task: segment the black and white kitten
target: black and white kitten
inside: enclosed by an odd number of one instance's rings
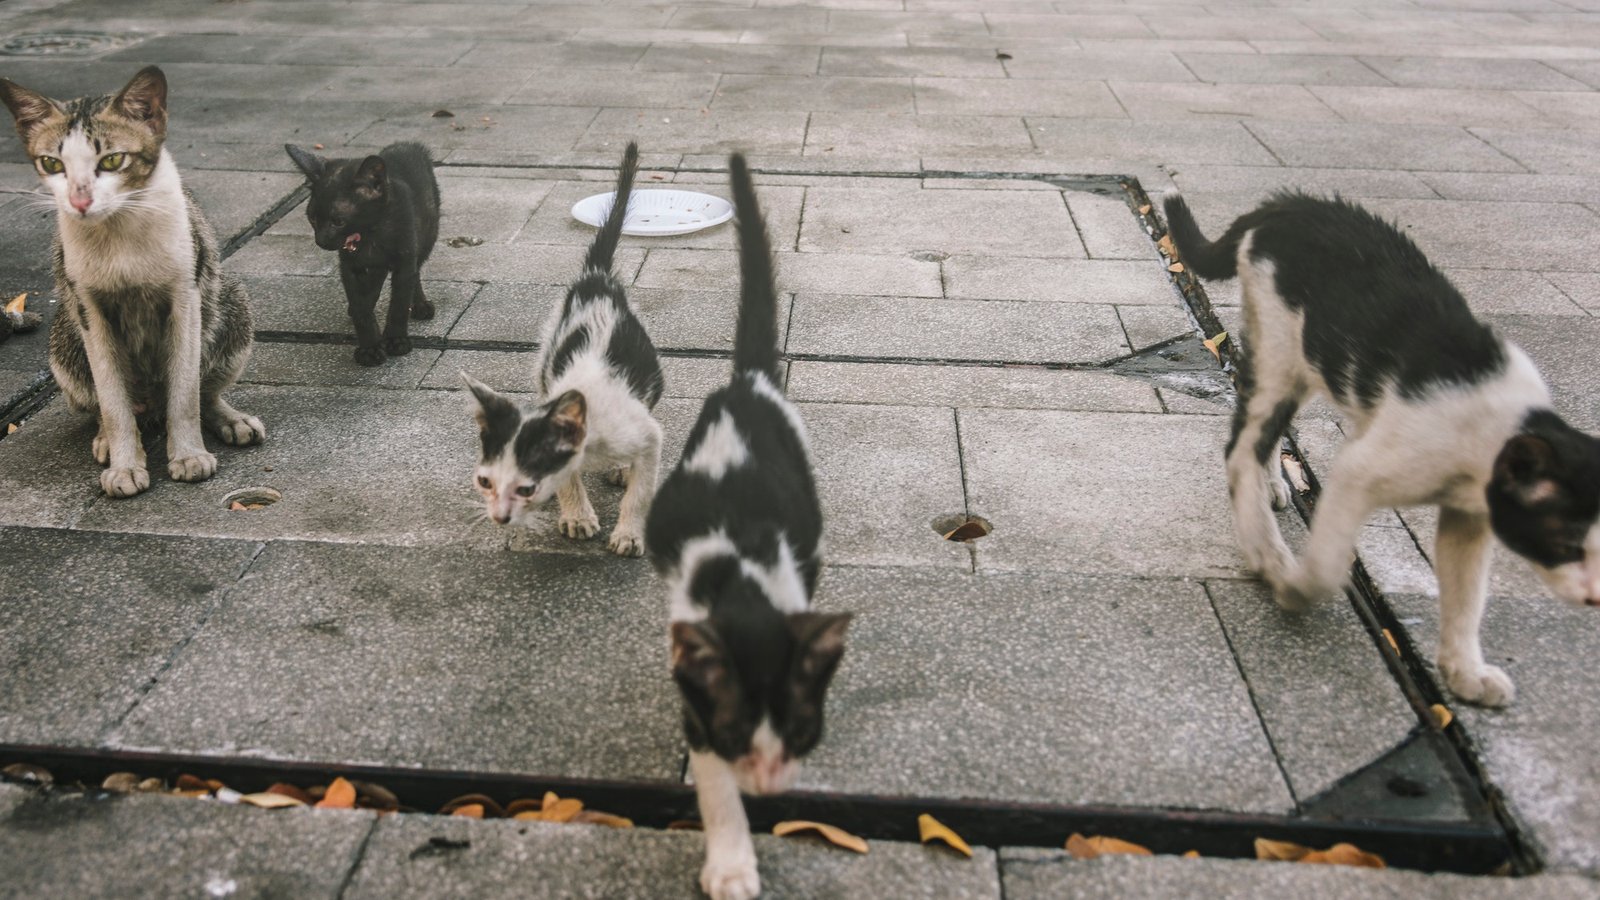
[[[1339,589],[1346,580],[1359,530],[1374,509],[1436,503],[1440,509],[1435,561],[1441,604],[1439,668],[1454,694],[1469,702],[1499,707],[1513,700],[1514,686],[1505,672],[1484,662],[1479,634],[1486,593],[1491,533],[1531,563],[1556,596],[1575,603],[1600,604],[1600,441],[1569,426],[1552,410],[1548,389],[1526,354],[1474,318],[1460,294],[1411,241],[1388,222],[1347,202],[1282,192],[1234,222],[1216,243],[1206,240],[1181,197],[1167,197],[1165,209],[1180,256],[1201,278],[1241,277],[1246,341],[1227,467],[1239,545],[1248,563],[1266,578],[1281,605],[1292,610]],[[1284,506],[1289,495],[1277,462],[1279,441],[1298,407],[1316,392],[1329,395],[1351,426],[1317,504],[1307,548],[1298,561],[1287,548],[1268,505]]]
[[[388,357],[407,354],[413,349],[408,335],[408,319],[428,320],[434,316],[434,308],[425,296],[420,274],[437,240],[440,217],[440,196],[429,151],[421,144],[405,142],[391,145],[364,159],[327,159],[302,148],[285,144],[289,156],[306,175],[312,192],[306,210],[318,247],[340,253],[340,272],[358,344],[353,357],[360,365],[377,366]],[[380,335],[375,310],[385,279],[392,274],[391,296],[385,325]]]
[[[583,274],[570,287],[563,303],[552,311],[543,329],[537,366],[540,402],[525,413],[510,399],[462,373],[476,400],[475,414],[480,430],[480,460],[474,476],[491,518],[502,524],[519,520],[554,495],[560,500],[560,532],[574,539],[591,538],[600,526],[581,479],[584,471],[607,471],[626,488],[608,548],[621,556],[643,556],[646,520],[658,478],[662,430],[651,414],[664,389],[658,354],[627,300],[624,286],[612,270],[638,162],[637,146],[630,144],[626,150],[612,207],[585,260]]]
[[[844,634],[851,615],[814,613],[810,607],[820,568],[821,512],[814,485],[806,431],[796,407],[783,395],[777,341],[777,304],[770,246],[744,158],[730,158],[730,177],[737,218],[742,281],[732,382],[707,398],[674,472],[664,481],[649,520],[647,540],[655,567],[669,584],[673,675],[682,693],[690,762],[706,836],[706,859],[700,885],[715,900],[756,897],[760,890],[758,868],[739,791],[764,795],[788,789],[798,769],[798,759],[814,748],[821,736],[825,692],[844,651]]]

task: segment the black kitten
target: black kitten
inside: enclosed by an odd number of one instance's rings
[[[761,794],[785,791],[797,773],[798,759],[814,748],[821,736],[825,692],[844,651],[844,634],[851,615],[809,611],[820,568],[821,512],[814,485],[806,432],[797,409],[782,393],[771,250],[744,158],[730,158],[730,178],[738,220],[742,287],[731,383],[710,396],[689,436],[678,466],[661,486],[647,523],[646,542],[656,568],[670,585],[673,674],[684,700],[684,722],[708,849],[700,884],[713,899],[755,897],[761,888],[740,791]]]
[[[1479,629],[1485,602],[1491,533],[1529,560],[1557,596],[1576,603],[1600,604],[1600,442],[1566,424],[1552,409],[1547,388],[1527,355],[1476,319],[1456,289],[1395,226],[1350,203],[1283,192],[1237,220],[1215,243],[1205,239],[1181,197],[1164,201],[1174,241],[1189,268],[1206,279],[1240,277],[1243,289],[1246,341],[1227,469],[1238,537],[1245,560],[1270,583],[1280,604],[1293,609],[1339,588],[1346,578],[1359,531],[1373,510],[1436,503],[1440,509],[1435,561],[1441,608],[1439,667],[1454,694],[1467,701],[1495,707],[1509,703],[1514,693],[1510,677],[1482,657]],[[1297,561],[1284,542],[1269,508],[1289,499],[1278,462],[1278,442],[1300,404],[1318,392],[1332,398],[1352,428],[1323,486],[1306,549]]]
[[[312,193],[306,209],[319,248],[340,252],[340,271],[357,340],[354,358],[360,365],[379,366],[388,356],[409,354],[408,318],[432,319],[435,307],[425,298],[420,271],[432,252],[439,230],[440,198],[429,151],[419,143],[395,143],[364,159],[327,159],[294,145],[284,145],[291,159],[307,175]],[[387,322],[380,336],[374,311],[385,279],[393,273]]]

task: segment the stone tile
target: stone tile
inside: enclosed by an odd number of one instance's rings
[[[0,524],[70,527],[102,496],[99,480],[100,468],[91,455],[91,443],[98,429],[94,416],[70,412],[59,398],[31,416],[19,430],[0,441],[0,493],[6,500],[0,507]],[[7,347],[18,342],[14,337]]]
[[[801,7],[726,8],[685,6],[672,13],[665,25],[672,28],[743,31],[758,30],[781,31],[826,30],[829,19],[828,12],[822,9]]]
[[[1586,85],[1537,60],[1527,59],[1449,59],[1416,57],[1362,56],[1361,61],[1383,75],[1397,86],[1420,87],[1484,89],[1494,91],[1521,90],[1541,90],[1584,91]]]
[[[1121,118],[1126,113],[1110,89],[1102,82],[1049,79],[945,78],[917,77],[916,81],[916,111],[921,114],[988,115],[1042,115],[1066,117]]]
[[[1274,749],[1297,798],[1304,800],[1326,791],[1344,777],[1381,757],[1408,737],[1416,725],[1416,717],[1355,612],[1342,598],[1331,598],[1300,615],[1283,611],[1272,599],[1270,590],[1259,582],[1209,581],[1207,588],[1273,744]]]
[[[1466,266],[1514,269],[1531,268],[1589,268],[1590,250],[1600,239],[1600,216],[1582,207],[1534,203],[1407,200],[1373,200],[1366,205],[1392,218],[1420,245],[1434,263],[1446,266]]]
[[[335,254],[323,251],[302,235],[280,234],[276,235],[261,235],[251,240],[227,260],[225,270],[236,275],[291,275],[337,277],[338,263]]]
[[[690,832],[564,826],[541,823],[400,815],[384,817],[377,826],[344,896],[354,900],[413,895],[494,898],[618,897],[699,898],[698,877],[704,854],[704,837]],[[1000,900],[995,851],[977,847],[972,862],[945,851],[916,844],[872,841],[870,855],[842,853],[819,842],[755,835],[754,840],[764,896],[788,898],[820,898],[855,896],[932,896],[977,900]],[[460,842],[461,849],[444,854],[416,853],[438,839]]]
[[[1116,308],[1131,348],[1137,351],[1181,337],[1194,337],[1195,327],[1191,322],[1186,308],[1170,301],[1167,305],[1143,305]]]
[[[715,73],[638,71],[622,78],[596,78],[592,72],[580,69],[540,69],[510,96],[506,103],[547,106],[608,107],[649,107],[657,109],[697,109],[709,105],[717,81]]]
[[[1239,123],[1201,121],[1135,122],[1108,120],[1073,120],[1030,117],[1027,124],[1038,145],[1053,154],[1087,157],[1107,157],[1157,163],[1202,163],[1236,165],[1273,165],[1277,160]]]
[[[1090,256],[1099,259],[1140,259],[1149,261],[1149,268],[1159,270],[1156,260],[1156,250],[1152,240],[1129,207],[1120,192],[1102,195],[1085,192],[1069,192],[1065,194],[1074,221]]]
[[[349,67],[354,62],[364,66],[444,66],[459,65],[459,59],[474,48],[475,40],[432,37],[389,39],[374,41],[365,36],[310,35],[298,38],[289,45],[269,53],[271,62],[284,65],[318,64]],[[247,52],[235,58],[251,58]],[[209,43],[212,37],[208,35],[205,42]]]
[[[1428,185],[1431,174],[1420,176],[1414,173],[1379,169],[1340,169],[1187,165],[1181,171],[1173,174],[1173,181],[1185,192],[1252,194],[1262,198],[1275,190],[1293,188],[1315,193],[1331,194],[1336,193],[1354,197],[1408,197],[1433,198],[1438,194]]]
[[[1247,41],[1309,39],[1319,37],[1318,33],[1307,25],[1290,19],[1247,14],[1231,16],[1207,15],[1164,15],[1144,17],[1152,32],[1159,37],[1182,39],[1202,38],[1243,40]]]
[[[1600,320],[1585,318],[1534,316],[1496,316],[1491,321],[1501,334],[1528,352],[1550,386],[1556,409],[1574,426],[1593,433],[1600,430],[1600,397],[1595,387],[1600,381],[1600,364],[1588,350],[1593,339],[1600,338]]]
[[[573,218],[571,211],[574,204],[586,197],[612,189],[612,185],[589,182],[560,182],[555,185],[517,236],[518,243],[564,244],[575,248],[586,247],[594,238],[596,229]],[[759,189],[760,204],[773,245],[781,249],[792,249],[799,232],[801,210],[806,189],[798,186],[762,185]],[[736,249],[736,231],[731,223],[684,235],[653,237],[624,236],[624,246],[642,247],[653,251],[659,248],[687,248]],[[725,175],[708,178],[706,183],[653,181],[644,175],[636,184],[635,193],[657,188],[678,188],[703,191],[718,196],[727,196],[729,191]]]
[[[1227,423],[1213,416],[1144,415],[1039,411],[964,410],[960,413],[964,463],[970,508],[995,523],[996,532],[983,540],[979,552],[979,571],[1039,570],[1155,577],[1240,577],[1245,570],[1234,544],[1221,452],[1227,438]],[[1299,520],[1279,517],[1289,536]],[[1038,467],[1037,459],[1055,460],[1052,466]]]
[[[1104,304],[1169,304],[1175,300],[1175,290],[1160,264],[1155,261],[1033,259],[959,255],[943,261],[946,292],[950,298],[989,300],[1020,300]]]
[[[1101,363],[1129,352],[1112,307],[1086,304],[922,299],[895,297],[858,297],[800,293],[795,299],[788,350],[791,354],[938,361],[960,360],[1066,364]]]
[[[1472,309],[1480,315],[1510,314],[1523,315],[1583,316],[1587,313],[1541,273],[1501,269],[1447,269],[1446,274],[1467,299]]]
[[[272,275],[244,275],[242,279],[250,296],[253,325],[257,331],[282,331],[326,335],[353,335],[354,331],[348,315],[345,293],[336,275],[322,276]],[[423,281],[424,294],[435,304],[436,316],[430,320],[409,322],[408,333],[413,336],[443,337],[461,315],[479,289],[479,285],[468,282],[428,280]],[[389,288],[387,284],[378,305],[386,314]]]
[[[1540,111],[1548,122],[1559,123],[1564,126],[1593,132],[1600,128],[1600,104],[1595,93],[1518,92],[1514,95],[1520,101]]]
[[[1008,76],[1015,79],[1056,79],[1086,81],[1103,81],[1113,79],[1124,82],[1194,82],[1196,77],[1173,53],[1152,49],[1143,51],[1107,51],[1093,52],[1052,45],[1030,46],[1006,46],[1005,51],[1014,57],[1004,63]]]
[[[1023,366],[1002,367],[874,364],[800,361],[791,365],[787,393],[797,401],[811,401],[969,408],[1060,409],[1124,412],[1161,412],[1153,388],[1139,381],[1099,372],[1050,370]]]
[[[500,104],[515,96],[526,96],[528,76],[525,72],[508,73],[500,77],[485,80],[480,70],[408,66],[354,66],[330,69],[311,90],[305,99],[319,102],[326,99],[414,102],[419,96],[437,104]],[[542,101],[544,105],[601,105],[582,102],[568,93],[564,96],[573,102],[557,103]],[[281,67],[292,73],[297,67]]]
[[[520,107],[456,104],[447,108],[455,114],[450,118],[433,117],[438,106],[399,111],[380,119],[359,134],[360,142],[376,146],[407,140],[421,141],[436,153],[461,148],[489,151],[529,153],[551,153],[571,150],[597,115],[595,107],[565,106]],[[622,146],[617,146],[617,156],[619,160]]]
[[[1574,175],[1428,172],[1416,175],[1445,199],[1600,203],[1600,179],[1590,175]]]
[[[1110,86],[1130,117],[1143,120],[1258,119],[1291,121],[1336,121],[1339,117],[1307,89],[1299,85],[1249,84],[1123,83],[1114,80]]]
[[[548,285],[567,285],[580,274],[584,250],[580,246],[527,244],[464,246],[457,249],[441,242],[426,267],[432,277],[461,281],[538,283]],[[624,245],[617,251],[614,263],[616,271],[625,282],[638,271],[646,251]]]
[[[1031,151],[1032,145],[1022,119],[1013,117],[920,115],[916,116],[846,112],[820,112],[812,115],[805,142],[805,156],[893,156],[901,154],[945,153],[955,155],[1010,154]]]
[[[661,152],[725,155],[736,150],[751,154],[800,154],[807,130],[807,112],[785,110],[709,110],[704,113],[693,110],[627,109],[604,109],[593,120],[575,146],[576,150],[604,150],[619,153],[630,139]]]
[[[194,195],[219,241],[227,241],[254,226],[259,218],[303,183],[303,178],[293,175],[264,172],[228,172],[193,170],[183,172],[183,183]]]
[[[494,243],[507,243],[521,233],[536,209],[556,183],[543,180],[476,177],[464,173],[472,170],[440,168],[438,180],[441,198],[440,243],[447,243],[453,238],[463,236]],[[312,233],[302,202],[265,232],[270,235],[296,234],[310,244]]]
[[[627,70],[633,68],[647,52],[648,42],[592,41],[571,41],[531,45],[524,41],[510,40],[482,40],[453,64],[456,68],[495,69],[598,69]],[[532,80],[537,81],[541,76],[536,74]]]
[[[1600,88],[1600,61],[1591,59],[1587,60],[1548,60],[1544,64],[1592,88]]]
[[[137,703],[180,645],[198,629],[261,548],[255,543],[130,535],[112,535],[25,528],[0,528],[0,540],[17,564],[7,568],[4,608],[0,612],[0,667],[8,674],[0,688],[0,741],[12,744],[93,745]]]
[[[881,77],[830,77],[783,75],[752,75],[731,74],[723,76],[717,86],[713,105],[720,109],[759,110],[785,110],[876,111],[906,114],[915,112],[910,79]]]
[[[983,18],[988,22],[990,33],[1002,43],[1011,38],[1046,40],[1089,38],[1144,38],[1157,36],[1144,20],[1134,15],[1049,15],[1010,13],[986,13]]]
[[[1293,805],[1202,587],[1187,581],[1050,575],[983,575],[958,579],[921,572],[846,569],[826,572],[819,591],[824,608],[854,611],[849,648],[830,693],[828,735],[809,758],[799,786],[813,790],[1071,804],[1281,811]],[[997,524],[986,543],[1020,526],[995,517],[999,511],[973,506]],[[1006,735],[1003,754],[994,749],[997,735]]]
[[[940,297],[942,293],[937,262],[895,256],[831,253],[778,253],[776,275],[778,290],[830,293],[854,292],[916,297]],[[691,250],[659,250],[651,253],[637,279],[638,286],[695,290],[706,284],[733,285],[738,283],[737,255],[731,251]]]
[[[1530,171],[1546,174],[1592,175],[1600,164],[1600,152],[1592,134],[1583,131],[1494,128],[1473,128],[1472,133]]]
[[[737,38],[738,43],[801,46],[815,45],[884,48],[898,48],[908,46],[908,38],[904,32],[860,33],[817,31],[789,31],[754,30],[740,33]],[[700,32],[678,33],[690,35],[682,40],[705,39]],[[716,36],[720,41],[727,34],[719,32]],[[667,38],[673,40],[681,38]]]
[[[150,35],[131,47],[108,54],[100,59],[107,62],[154,63],[165,65],[183,62],[233,63],[243,59],[269,61],[305,39],[293,34],[208,34],[202,41],[189,34]]]
[[[353,345],[337,344],[268,343],[260,342],[255,345],[247,368],[240,380],[245,383],[287,385],[346,385],[400,389],[415,389],[438,359],[441,351],[418,348],[403,356],[391,357],[379,367],[365,367],[353,361]]]
[[[1378,86],[1390,84],[1389,80],[1355,58],[1329,55],[1288,55],[1181,53],[1178,58],[1203,81],[1217,83],[1336,85]]]
[[[1328,168],[1447,169],[1462,171],[1522,171],[1520,164],[1459,128],[1430,125],[1251,122],[1249,127],[1285,165]]]
[[[1347,121],[1427,125],[1490,126],[1540,125],[1549,123],[1544,115],[1509,92],[1500,91],[1394,87],[1329,87],[1313,86],[1309,90]]]
[[[1542,275],[1575,304],[1592,313],[1600,312],[1600,274],[1592,273],[1562,272],[1546,272]]]
[[[808,75],[817,73],[823,48],[748,44],[678,44],[656,43],[646,50],[635,66],[638,71],[650,71],[770,75]],[[825,72],[821,74],[878,74],[882,73]]]
[[[269,545],[236,593],[210,619],[112,739],[114,746],[185,752],[227,752],[284,759],[330,760],[632,780],[675,780],[682,765],[682,737],[675,689],[668,678],[657,587],[647,563],[421,547],[401,553],[386,547],[286,542]],[[464,411],[461,395],[439,397]],[[440,598],[448,598],[448,615],[441,615]]]
[[[829,46],[822,49],[818,74],[829,76],[909,76],[971,78],[975,77],[1006,78],[1006,70],[994,51],[986,48],[942,47],[920,47],[886,48]]]
[[[164,796],[29,792],[0,815],[0,856],[28,864],[5,866],[8,888],[23,896],[125,896],[132,886],[150,896],[203,897],[207,896],[337,898],[374,820],[370,812],[322,811],[315,815],[262,816],[257,809]]]
[[[1083,251],[1062,196],[1052,192],[922,190],[918,191],[812,188],[807,191],[805,211],[798,247],[803,252],[889,252],[938,258],[956,252],[989,255],[1044,257],[1082,257]]]
[[[425,389],[462,390],[459,372],[465,371],[497,390],[527,393],[536,392],[535,353],[528,351],[488,351],[447,349],[420,384]],[[664,396],[670,398],[703,398],[729,382],[732,365],[728,359],[666,356],[661,359],[665,387]]]
[[[286,105],[279,99],[203,99],[173,107],[168,132],[181,139],[200,139],[221,144],[260,142],[262,135],[272,135],[279,148],[284,141],[309,144],[322,143],[331,149],[349,143],[373,123],[395,113],[396,103],[368,101],[330,101]],[[417,140],[420,136],[413,131],[376,141],[377,146],[404,139]],[[283,171],[292,171],[288,158],[283,158]]]

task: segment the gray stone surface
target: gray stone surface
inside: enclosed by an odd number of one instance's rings
[[[922,114],[973,115],[1045,115],[1063,117],[1116,118],[1125,114],[1117,96],[1103,82],[1054,79],[1019,79],[918,77],[915,81],[917,111]]]
[[[266,814],[255,808],[165,796],[69,794],[26,791],[8,809],[0,803],[0,872],[8,893],[20,897],[99,897],[130,896],[267,898],[274,897],[337,899],[375,818],[370,812],[321,810]]]
[[[701,897],[697,876],[703,861],[703,837],[697,833],[500,821],[471,821],[455,817],[389,816],[379,822],[344,896],[356,900],[397,897],[527,898]],[[755,836],[764,898],[829,898],[853,896],[883,896],[998,900],[1000,895],[995,851],[979,847],[970,861],[940,849],[875,840],[866,856],[838,850],[813,839]],[[415,852],[435,838],[468,842],[468,846],[441,852]]]
[[[1149,240],[1140,233],[1148,249],[1138,260],[1076,260],[957,255],[942,261],[945,294],[951,298],[985,300],[1015,300],[1113,304],[1171,304],[1176,302],[1175,290],[1161,265],[1149,257]]]
[[[421,382],[421,388],[463,390],[458,373],[465,371],[497,390],[527,393],[536,391],[535,353],[530,351],[513,352],[503,351],[445,350]],[[732,365],[728,359],[666,356],[661,359],[666,398],[702,398],[728,383]]]
[[[335,273],[331,276],[279,275],[241,275],[250,296],[253,324],[257,331],[283,331],[316,334],[355,335],[349,316],[346,295]],[[423,282],[424,293],[435,306],[436,314],[433,319],[408,323],[410,336],[443,337],[457,321],[479,290],[479,285],[470,282],[429,280]],[[390,285],[386,283],[379,305],[380,315],[386,316]]]
[[[1596,393],[1595,386],[1600,383],[1600,361],[1585,350],[1600,334],[1600,322],[1592,318],[1574,319],[1521,316],[1504,316],[1493,319],[1497,328],[1509,339],[1527,351],[1551,387],[1556,409],[1575,426],[1591,432],[1600,431],[1600,394]]]
[[[858,293],[918,297],[940,297],[942,293],[938,261],[902,255],[875,255],[835,252],[825,253],[781,253],[776,253],[776,278],[779,291],[814,291],[832,294]],[[666,249],[651,252],[635,281],[640,287],[703,290],[709,287],[723,290],[739,283],[737,255],[732,251]]]
[[[1029,129],[1038,146],[1056,155],[1068,158],[1105,158],[1169,164],[1201,163],[1206,164],[1271,165],[1276,162],[1272,154],[1237,122],[1207,121],[1133,122],[1106,119],[1080,120],[1028,117]]]
[[[1133,118],[1145,120],[1217,120],[1227,118],[1300,121],[1335,121],[1340,117],[1312,91],[1299,85],[1256,84],[1114,83],[1113,88],[1119,101]]]
[[[1432,88],[1313,86],[1311,92],[1346,120],[1354,122],[1430,125],[1494,126],[1511,127],[1542,124],[1546,121],[1537,109],[1507,92]]]
[[[1204,81],[1219,83],[1348,85],[1387,85],[1389,81],[1367,64],[1355,58],[1321,54],[1300,56],[1288,55],[1184,53],[1178,56],[1185,65]]]
[[[848,650],[830,693],[828,734],[802,770],[801,787],[819,790],[1043,802],[1284,811],[1293,804],[1204,592],[1196,583],[1174,580],[1008,575],[953,579],[928,573],[849,569],[826,572],[819,593],[826,608],[854,611]],[[1018,525],[991,514],[998,530],[984,544]]]
[[[1091,257],[1101,258],[1154,260],[1155,248],[1152,239],[1138,222],[1120,192],[1104,195],[1070,191],[1066,196],[1076,226]],[[1160,271],[1157,265],[1149,265],[1151,271]]]
[[[399,553],[390,548],[280,542],[272,544],[252,566],[239,591],[218,609],[109,740],[113,746],[173,751],[642,780],[675,780],[683,764],[681,724],[668,668],[661,597],[647,563],[425,548]]]
[[[1435,125],[1251,122],[1249,128],[1285,165],[1334,168],[1347,167],[1409,170],[1443,168],[1460,171],[1522,172],[1521,164],[1459,128]]]
[[[1161,412],[1154,390],[1144,382],[1099,372],[1050,370],[1023,366],[1004,367],[871,364],[799,361],[791,365],[787,392],[795,400],[976,408],[986,407],[1097,410],[1119,412]]]
[[[1062,197],[1052,192],[1012,191],[878,190],[812,188],[807,191],[805,217],[797,248],[804,252],[894,252],[908,255],[966,253],[989,256],[1082,257],[1083,251]]]
[[[137,703],[182,645],[202,625],[261,548],[256,543],[129,535],[90,535],[46,529],[0,528],[0,539],[8,557],[0,616],[0,669],[8,674],[0,684],[0,743],[94,745]]]
[[[1191,337],[1196,333],[1186,309],[1174,302],[1164,306],[1147,305],[1118,307],[1117,312],[1130,346],[1136,351],[1178,338]]]
[[[354,345],[319,343],[315,344],[259,343],[253,349],[249,365],[240,382],[273,385],[344,385],[406,389],[417,387],[439,359],[441,350],[414,349],[410,354],[390,358],[376,368],[358,365],[353,359]]]

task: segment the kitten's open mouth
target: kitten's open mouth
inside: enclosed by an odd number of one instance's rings
[[[347,252],[354,252],[358,247],[361,237],[360,233],[353,233],[347,236],[343,245],[343,250]]]

